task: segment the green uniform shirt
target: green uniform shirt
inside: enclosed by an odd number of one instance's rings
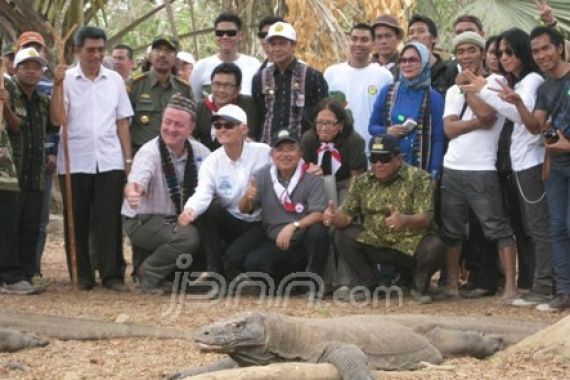
[[[194,99],[189,83],[180,78],[172,75],[171,74],[166,86],[162,86],[159,82],[153,70],[150,71],[133,78],[126,81],[127,89],[134,112],[131,124],[131,144],[137,149],[150,140],[159,135],[163,110],[165,109],[170,99],[173,94],[179,94],[187,98]]]
[[[15,166],[12,157],[12,151],[8,136],[4,126],[0,126],[0,191],[19,191],[18,178]]]
[[[429,174],[422,170],[403,163],[395,178],[391,183],[383,183],[377,180],[371,172],[367,172],[357,177],[340,209],[344,213],[353,216],[360,214],[364,217],[363,230],[358,237],[358,241],[376,248],[388,247],[410,255],[413,255],[420,241],[429,231],[412,231],[406,230],[398,232],[391,231],[386,225],[385,221],[389,214],[388,205],[390,204],[397,208],[400,213],[408,215],[423,214],[431,219],[433,214],[432,193]]]

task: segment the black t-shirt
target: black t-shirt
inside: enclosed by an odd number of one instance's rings
[[[567,138],[570,138],[570,71],[560,79],[549,78],[538,88],[535,110],[541,110],[546,112],[551,118],[551,126],[556,129],[561,129],[565,134]],[[552,164],[558,166],[570,167],[570,153],[552,153]]]

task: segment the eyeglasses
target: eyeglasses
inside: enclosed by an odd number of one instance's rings
[[[239,31],[232,29],[228,30],[215,30],[215,35],[218,37],[222,37],[225,35],[227,35],[229,37],[235,37]]]
[[[223,128],[227,130],[230,130],[234,128],[238,124],[227,122],[224,123],[224,122],[217,121],[213,123],[213,125],[214,129],[219,130]]]
[[[237,86],[236,85],[236,84],[231,83],[217,82],[216,81],[211,83],[211,87],[213,88],[222,89],[231,89]]]
[[[407,63],[411,64],[415,64],[420,63],[420,59],[416,57],[407,57],[409,58],[401,57],[399,61],[400,64],[407,64]]]
[[[268,33],[267,31],[261,31],[257,32],[257,37],[260,39],[265,39],[267,37]]]
[[[317,120],[316,119],[315,124],[317,127],[333,127],[340,123],[338,121],[326,120]]]
[[[496,54],[498,58],[501,58],[503,54],[504,54],[508,56],[513,56],[514,54],[513,50],[509,48],[507,48],[503,50],[499,49],[496,50]]]
[[[375,163],[379,162],[385,164],[391,162],[394,156],[395,155],[393,155],[389,153],[372,153],[374,154],[370,154],[369,159],[370,163],[374,164]]]

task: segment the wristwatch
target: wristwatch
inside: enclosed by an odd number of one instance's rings
[[[294,223],[293,221],[293,225],[295,228],[295,230],[298,230],[300,227],[300,223],[299,221],[295,221]]]

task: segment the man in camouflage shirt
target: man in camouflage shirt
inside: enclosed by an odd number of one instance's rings
[[[371,138],[369,146],[371,169],[355,180],[344,202],[338,210],[330,203],[323,216],[323,223],[336,227],[333,237],[336,250],[343,257],[351,271],[356,285],[364,286],[373,291],[378,284],[378,275],[375,264],[395,266],[400,273],[407,273],[414,278],[412,293],[418,302],[425,303],[432,301],[427,294],[430,278],[440,267],[444,259],[445,248],[441,240],[432,234],[432,217],[433,213],[432,194],[429,175],[423,171],[410,166],[403,162],[397,137],[387,135],[382,135]],[[341,300],[350,300],[348,287],[341,287],[336,293]],[[360,214],[363,218],[362,225],[353,224],[353,219]]]
[[[6,91],[2,93],[2,97],[6,102],[4,108],[4,116],[11,146],[13,150],[13,158],[18,174],[20,192],[19,197],[17,236],[18,256],[23,268],[24,274],[27,280],[31,280],[36,270],[36,253],[44,195],[45,156],[44,152],[45,132],[56,124],[55,117],[51,117],[50,108],[54,102],[59,102],[59,106],[63,108],[63,95],[54,91],[53,102],[46,95],[38,90],[38,84],[46,66],[47,62],[34,47],[30,47],[19,50],[16,54],[14,62],[15,70],[14,81],[5,81]],[[63,67],[58,67],[54,73],[54,82],[63,80]]]

